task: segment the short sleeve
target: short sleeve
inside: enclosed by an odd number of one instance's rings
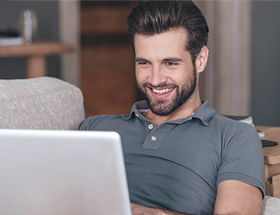
[[[231,135],[225,135],[224,142],[222,148],[221,160],[221,164],[218,170],[217,179],[217,185],[221,182],[227,180],[239,180],[257,187],[262,191],[264,197],[265,195],[263,182],[264,176],[264,165],[262,145],[259,136],[253,126],[242,123],[235,129],[235,132],[231,132]]]
[[[78,129],[79,130],[95,130],[95,126],[94,126],[96,121],[103,116],[92,116],[94,117],[90,117],[84,120],[79,124]]]

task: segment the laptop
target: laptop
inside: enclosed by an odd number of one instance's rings
[[[115,132],[88,131],[17,130],[9,129],[0,129],[0,215],[131,215],[129,197],[120,136]]]

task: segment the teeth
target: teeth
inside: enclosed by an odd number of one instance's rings
[[[174,88],[169,88],[171,89],[166,89],[162,90],[152,89],[153,91],[154,92],[158,94],[163,94],[168,92],[172,90]]]

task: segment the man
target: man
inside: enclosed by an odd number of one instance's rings
[[[134,8],[128,18],[128,32],[135,56],[135,70],[137,83],[141,92],[145,95],[146,101],[137,102],[132,108],[131,113],[118,116],[97,116],[87,119],[81,123],[79,129],[88,130],[112,130],[118,132],[122,139],[132,211],[132,215],[204,214],[232,214],[257,215],[262,213],[262,198],[264,194],[263,181],[263,159],[261,143],[257,133],[252,126],[234,121],[223,117],[207,106],[207,101],[201,103],[198,86],[199,74],[205,69],[208,58],[207,40],[208,34],[208,27],[205,19],[193,2],[189,1],[147,1]]]

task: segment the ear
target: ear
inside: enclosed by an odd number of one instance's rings
[[[195,61],[195,64],[197,73],[199,73],[203,72],[207,64],[208,59],[208,55],[209,51],[207,47],[205,46],[203,46]]]

